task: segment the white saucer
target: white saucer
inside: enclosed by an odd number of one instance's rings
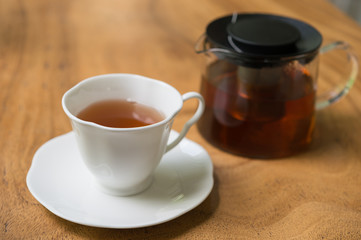
[[[34,197],[45,207],[57,216],[73,222],[89,226],[109,228],[136,228],[159,224],[173,219],[191,210],[204,201],[211,191],[213,186],[213,165],[207,152],[199,145],[187,139],[182,140],[180,144],[164,156],[156,171],[152,185],[146,190],[140,194],[128,197],[119,197],[105,194],[97,190],[92,178],[82,161],[77,149],[73,131],[64,135],[55,138],[47,142],[35,153],[32,164],[27,176],[27,186]],[[178,134],[172,130],[170,139],[174,138]]]

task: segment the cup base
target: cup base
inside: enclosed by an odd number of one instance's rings
[[[140,183],[135,186],[128,188],[114,188],[106,186],[103,185],[96,181],[95,180],[95,185],[98,190],[106,194],[123,197],[128,196],[135,195],[140,193],[144,191],[148,188],[149,188],[153,181],[153,176],[151,176],[149,177]]]

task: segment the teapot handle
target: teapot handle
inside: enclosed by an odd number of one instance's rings
[[[318,94],[316,104],[316,111],[324,108],[339,100],[342,97],[347,94],[353,85],[356,79],[358,72],[358,58],[353,52],[349,44],[341,41],[337,41],[329,44],[325,46],[320,49],[320,54],[324,54],[331,51],[336,50],[342,50],[346,52],[348,62],[351,67],[351,70],[347,78],[340,84],[336,86],[332,89],[324,93]]]

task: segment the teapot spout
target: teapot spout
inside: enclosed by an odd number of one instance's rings
[[[205,33],[200,36],[195,45],[195,52],[198,54],[206,54],[213,53],[217,55],[217,53],[220,54],[232,54],[232,52],[226,49],[218,48],[213,48],[209,46],[211,45],[209,42],[207,37]]]
[[[208,51],[206,46],[207,40],[206,34],[204,34],[206,33],[202,34],[196,42],[195,47],[195,52],[198,54],[206,53]]]

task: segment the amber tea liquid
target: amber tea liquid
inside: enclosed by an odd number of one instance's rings
[[[198,123],[198,128],[201,134],[210,142],[224,150],[244,156],[262,158],[274,158],[287,156],[306,148],[311,141],[315,122],[314,114],[315,94],[314,83],[306,70],[294,64],[286,66],[265,70],[261,72],[249,72],[240,73],[240,68],[217,65],[211,65],[202,80],[201,93],[205,99],[206,105],[205,111]]]
[[[164,115],[157,110],[153,108],[133,101],[129,101],[121,99],[113,99],[111,100],[106,100],[93,103],[88,106],[77,114],[77,118],[87,121],[92,122],[108,127],[121,128],[125,128],[140,127],[150,125],[158,122],[164,119]]]

